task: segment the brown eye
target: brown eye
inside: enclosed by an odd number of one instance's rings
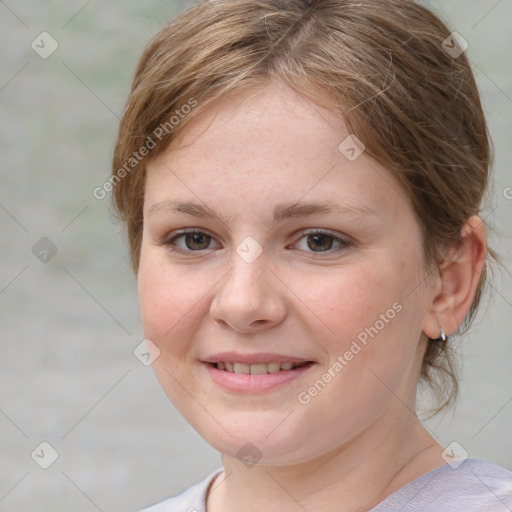
[[[171,238],[164,242],[164,245],[174,252],[198,252],[209,248],[212,238],[210,235],[199,231],[192,231],[190,232],[183,232]]]
[[[347,248],[353,245],[351,241],[319,230],[313,232],[305,233],[301,239],[295,244],[298,249],[307,252],[319,253],[326,252],[334,253],[342,249]]]
[[[308,243],[308,248],[312,250],[319,249],[320,252],[329,250],[333,247],[334,237],[327,234],[311,234],[307,236]]]
[[[185,244],[188,249],[193,250],[202,250],[208,247],[211,240],[211,236],[201,233],[189,233],[184,235]]]

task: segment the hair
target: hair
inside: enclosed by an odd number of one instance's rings
[[[229,93],[280,81],[320,105],[343,116],[350,131],[365,144],[367,154],[383,164],[402,184],[422,230],[425,261],[429,272],[439,272],[449,249],[461,241],[461,228],[469,217],[480,214],[492,162],[492,148],[477,86],[466,54],[452,56],[445,50],[451,31],[433,12],[411,0],[205,0],[190,7],[158,32],[145,49],[138,64],[126,108],[122,117],[113,157],[113,206],[118,217],[126,224],[133,269],[137,275],[142,236],[144,191],[147,162],[165,150],[190,121],[217,99]],[[435,415],[458,398],[457,370],[451,341],[430,340],[424,354],[420,378],[434,393],[438,407],[433,410]],[[487,258],[473,303],[463,323],[465,333],[474,319],[488,275],[489,263]],[[497,261],[497,254],[489,247],[488,254]]]

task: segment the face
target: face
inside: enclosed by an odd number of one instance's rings
[[[395,420],[406,402],[412,409],[423,350],[422,327],[429,303],[429,287],[425,280],[420,228],[405,194],[390,172],[353,144],[343,120],[282,85],[272,85],[256,92],[225,98],[194,119],[168,149],[149,164],[145,191],[143,236],[138,280],[141,312],[145,335],[159,350],[153,365],[162,387],[183,416],[212,446],[227,456],[258,460],[258,464],[283,465],[305,462],[345,445],[378,422]]]

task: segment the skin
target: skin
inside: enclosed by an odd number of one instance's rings
[[[178,410],[208,443],[221,452],[224,469],[208,492],[208,512],[321,510],[325,511],[366,511],[415,478],[446,463],[441,456],[443,448],[425,429],[414,413],[416,388],[427,337],[438,338],[440,325],[449,336],[457,330],[472,302],[485,257],[485,230],[479,217],[472,217],[464,227],[462,244],[454,248],[442,272],[427,272],[421,247],[421,230],[404,192],[389,171],[364,153],[352,163],[337,148],[348,135],[344,120],[278,82],[250,93],[231,95],[215,103],[195,118],[166,151],[149,163],[145,194],[143,236],[138,280],[141,312],[145,335],[160,351],[153,365],[161,385]],[[274,391],[241,394],[224,390],[212,381],[200,361],[219,351],[286,353],[315,361],[315,365],[302,376]],[[297,399],[343,355],[361,332],[373,325],[397,302],[402,308],[307,405]],[[323,202],[327,200],[343,205],[358,203],[374,210],[375,214],[355,212],[325,213],[273,222],[272,209],[281,202]],[[196,217],[161,206],[166,200],[205,203],[226,220]],[[250,235],[264,250],[254,262],[248,264],[235,250]],[[246,465],[236,454],[248,441],[257,448],[255,465]],[[318,242],[303,231],[315,229],[354,243],[343,247],[333,237]],[[193,228],[208,235],[198,243],[178,236],[176,229]],[[163,242],[170,240],[182,253],[173,252]]]

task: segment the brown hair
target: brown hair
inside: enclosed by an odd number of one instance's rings
[[[386,166],[399,180],[410,197],[411,205],[423,230],[425,260],[430,271],[438,271],[448,248],[460,241],[460,230],[469,217],[479,214],[491,167],[491,144],[477,86],[466,54],[450,55],[445,46],[454,47],[450,31],[435,14],[411,0],[261,0],[205,0],[189,8],[158,33],[147,46],[138,64],[127,106],[121,121],[113,159],[113,204],[118,215],[127,225],[133,269],[137,274],[142,234],[144,187],[147,161],[161,153],[195,116],[221,95],[278,80],[323,106],[344,116],[349,130],[365,143],[368,154]],[[458,386],[451,344],[430,340],[424,356],[420,377],[435,391],[438,412],[457,399]],[[464,323],[465,331],[469,328],[479,305],[488,270],[486,262],[474,301]]]

